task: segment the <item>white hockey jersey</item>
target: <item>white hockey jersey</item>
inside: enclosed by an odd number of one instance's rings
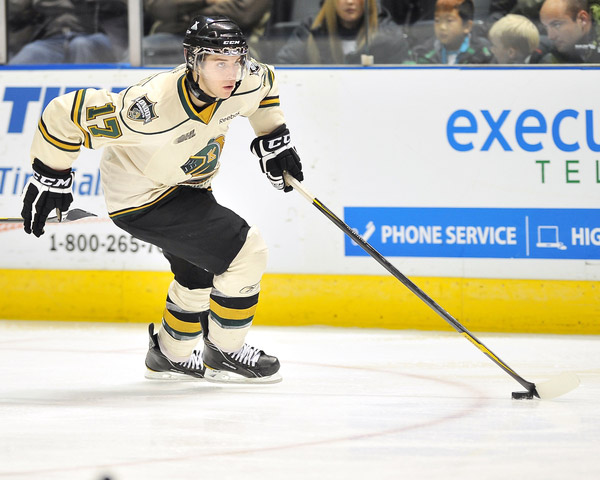
[[[80,90],[55,98],[43,112],[31,148],[32,161],[37,158],[53,169],[62,170],[69,168],[77,158],[82,146],[95,149],[104,147],[100,165],[102,183],[109,214],[115,216],[134,212],[151,205],[184,183],[206,189],[219,168],[219,161],[230,122],[238,116],[248,117],[257,136],[269,133],[285,122],[279,102],[279,92],[272,67],[252,61],[250,71],[229,99],[217,101],[198,112],[192,103],[184,83],[186,71],[184,64],[168,72],[158,73],[119,93],[93,89]]]

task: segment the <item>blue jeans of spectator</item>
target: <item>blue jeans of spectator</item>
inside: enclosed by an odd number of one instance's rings
[[[107,63],[114,62],[116,58],[109,37],[104,33],[84,34],[71,33],[66,35],[61,34],[45,39],[36,40],[24,46],[8,63],[13,64],[32,64],[55,63]]]

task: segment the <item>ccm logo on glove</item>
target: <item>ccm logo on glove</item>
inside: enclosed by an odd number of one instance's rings
[[[22,199],[23,203],[22,215],[25,232],[40,237],[44,232],[44,227],[48,216],[51,211],[57,209],[61,212],[66,212],[73,201],[72,188],[74,174],[70,169],[59,171],[52,169],[36,158],[32,165],[33,173],[24,188]]]
[[[257,137],[251,144],[251,150],[259,159],[259,163],[262,171],[276,189],[288,192],[294,189],[290,186],[285,184],[283,177],[283,171],[286,171],[300,182],[304,180],[300,159],[295,148],[291,142],[290,133],[285,124],[284,124],[268,135]]]
[[[54,178],[46,177],[34,171],[33,177],[44,186],[60,188],[63,189],[71,187],[73,182],[73,175],[66,178]]]
[[[269,151],[273,151],[283,146],[287,146],[291,141],[291,137],[289,133],[287,134],[282,136],[268,141],[267,148]]]

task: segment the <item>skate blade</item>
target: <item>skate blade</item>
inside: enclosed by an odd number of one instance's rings
[[[270,376],[264,377],[255,377],[249,378],[230,372],[218,370],[213,370],[207,367],[204,376],[205,374],[205,379],[209,382],[217,383],[240,384],[272,384],[281,382],[282,378],[280,374],[276,373]]]
[[[205,379],[200,377],[195,377],[188,375],[180,373],[167,371],[159,372],[151,370],[147,368],[144,377],[148,379],[154,380],[171,381],[200,381]]]

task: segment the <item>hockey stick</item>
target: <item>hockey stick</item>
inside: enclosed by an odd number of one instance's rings
[[[85,218],[92,217],[96,217],[97,215],[93,213],[77,208],[64,212],[56,211],[57,215],[52,217],[49,217],[46,221],[46,223],[66,223],[76,221]],[[0,224],[7,223],[22,223],[23,219],[20,217],[0,217]]]
[[[579,379],[574,373],[564,373],[546,382],[535,384],[526,380],[519,375],[481,342],[451,315],[409,279],[405,276],[388,261],[374,248],[344,222],[333,213],[315,197],[311,194],[294,178],[284,171],[284,178],[286,183],[295,189],[364,250],[418,297],[438,314],[457,331],[474,345],[528,391],[524,392],[513,392],[513,398],[533,398],[533,396],[544,399],[554,398],[564,394],[576,388],[579,384]]]

